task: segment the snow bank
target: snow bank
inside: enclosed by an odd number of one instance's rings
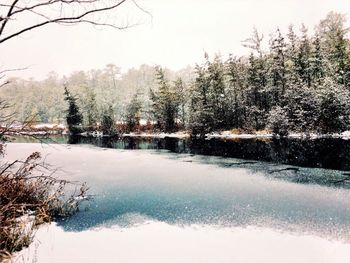
[[[271,133],[261,133],[249,134],[247,133],[235,134],[230,131],[223,131],[221,132],[216,132],[210,133],[205,136],[208,139],[265,139],[269,139],[274,137],[279,138],[279,136],[276,136]],[[332,138],[338,138],[346,140],[350,139],[350,131],[346,131],[338,134],[328,134],[306,133],[292,133],[288,134],[287,138],[306,139]],[[186,138],[190,137],[190,134],[185,132],[177,132],[175,133],[126,133],[121,135],[124,137],[133,137],[156,138],[163,138],[167,137],[174,138]]]
[[[240,134],[234,134],[229,131],[222,131],[224,132],[214,133],[216,132],[212,133],[206,135],[206,138],[211,139],[211,138],[228,139],[244,139],[265,138],[273,138],[274,136],[279,139],[279,136],[274,135],[271,133],[264,133],[248,134],[244,133]],[[287,138],[308,139],[330,138],[337,138],[341,139],[348,140],[350,139],[350,131],[345,131],[341,133],[326,134],[310,133],[289,133],[287,137]]]
[[[339,137],[343,139],[348,140],[350,139],[350,130],[346,131],[345,131],[341,133]]]
[[[81,232],[66,232],[55,224],[42,227],[38,232],[32,245],[17,255],[15,262],[36,262],[40,263],[81,262],[87,263],[104,262],[136,262],[155,263],[159,262],[178,263],[203,262],[201,263],[219,262],[223,263],[242,262],[251,263],[255,262],[286,263],[299,263],[322,262],[345,263],[350,262],[350,244],[323,239],[319,237],[308,235],[294,235],[286,233],[282,233],[272,229],[252,226],[244,228],[235,227],[229,228],[220,228],[212,226],[194,225],[182,227],[159,222],[150,221],[144,224],[128,228],[121,228],[117,226],[109,228],[93,229]]]
[[[209,139],[213,138],[230,139],[245,139],[262,138],[272,138],[273,136],[274,135],[269,133],[255,134],[244,134],[246,133],[239,134],[235,134],[230,131],[222,131],[224,132],[216,133],[211,133],[206,135],[207,138]]]
[[[33,128],[38,129],[64,129],[66,128],[65,125],[61,124],[43,123],[40,123],[38,124],[32,125]]]
[[[41,123],[33,125],[25,130],[22,130],[24,126],[17,124],[11,126],[12,132],[24,135],[31,135],[62,134],[67,134],[67,127],[63,124]],[[214,138],[221,139],[265,139],[272,138],[275,136],[271,133],[267,132],[257,132],[252,134],[244,133],[234,133],[229,130],[227,131],[215,132],[206,134],[205,138],[210,139]],[[346,140],[350,140],[350,130],[339,133],[328,134],[312,133],[298,133],[292,132],[288,134],[288,138],[308,139],[329,138],[337,138]],[[190,134],[183,131],[173,133],[136,133],[134,132],[121,134],[122,137],[133,137],[156,138],[163,138],[168,137],[173,138],[177,138],[181,139],[190,137]],[[103,137],[103,133],[98,131],[92,132],[85,132],[81,134],[82,136]],[[143,121],[142,125],[146,124],[146,120],[141,120]],[[277,138],[280,136],[276,136]]]

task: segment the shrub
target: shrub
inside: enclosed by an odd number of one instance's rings
[[[79,203],[85,199],[87,189],[85,184],[81,185],[79,193],[68,197],[64,197],[66,185],[70,182],[63,180],[59,180],[50,175],[45,174],[52,173],[50,169],[40,162],[41,157],[39,152],[34,152],[24,161],[17,160],[11,163],[2,164],[0,168],[0,262],[10,257],[13,252],[18,251],[29,245],[32,240],[34,228],[43,223],[49,222],[55,218],[68,216],[78,211]]]
[[[270,128],[275,135],[286,136],[288,135],[288,126],[289,128],[288,116],[286,110],[278,106],[273,108],[272,108],[269,114],[267,122],[268,122],[268,128]]]

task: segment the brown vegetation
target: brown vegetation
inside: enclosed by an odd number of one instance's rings
[[[33,232],[38,225],[48,222],[56,218],[70,215],[78,210],[79,201],[84,200],[87,189],[85,184],[81,185],[78,194],[74,194],[66,198],[64,188],[71,183],[64,180],[59,180],[53,177],[54,170],[50,169],[45,163],[41,162],[41,155],[37,152],[33,152],[26,160],[22,161],[17,160],[9,163],[3,163],[0,167],[0,263],[10,258],[12,253],[21,249],[29,245],[33,237]],[[1,150],[3,155],[4,144],[1,145]]]

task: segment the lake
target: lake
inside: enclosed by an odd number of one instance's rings
[[[29,248],[21,252],[18,258],[20,262],[291,262],[350,262],[350,221],[349,142],[341,140],[245,140],[225,141],[215,140],[199,141],[181,140],[173,138],[157,139],[125,138],[117,140],[58,137],[50,138],[51,145],[35,143],[29,138],[18,138],[16,142],[7,144],[7,159],[24,158],[34,151],[41,151],[49,164],[62,168],[55,174],[61,178],[88,182],[93,200],[83,204],[80,212],[68,219],[44,226],[38,230],[35,240]]]

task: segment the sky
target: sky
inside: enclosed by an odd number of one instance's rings
[[[124,71],[133,67],[138,67],[143,64],[160,65],[175,70],[202,62],[206,51],[211,56],[219,54],[225,58],[231,53],[238,56],[248,54],[248,50],[242,46],[242,41],[250,36],[254,26],[264,35],[267,42],[269,35],[278,27],[285,33],[289,24],[294,24],[297,30],[303,22],[312,32],[315,25],[326,16],[329,11],[334,11],[346,14],[350,21],[350,0],[345,0],[137,0],[138,4],[151,13],[151,16],[127,6],[117,12],[119,17],[140,25],[123,30],[118,30],[110,28],[98,28],[88,25],[66,26],[51,25],[28,33],[0,45],[0,70],[14,68],[29,67],[25,70],[11,73],[7,75],[28,78],[34,78],[39,80],[45,78],[50,71],[54,71],[61,75],[67,75],[74,71],[104,68],[106,64],[115,64]]]

